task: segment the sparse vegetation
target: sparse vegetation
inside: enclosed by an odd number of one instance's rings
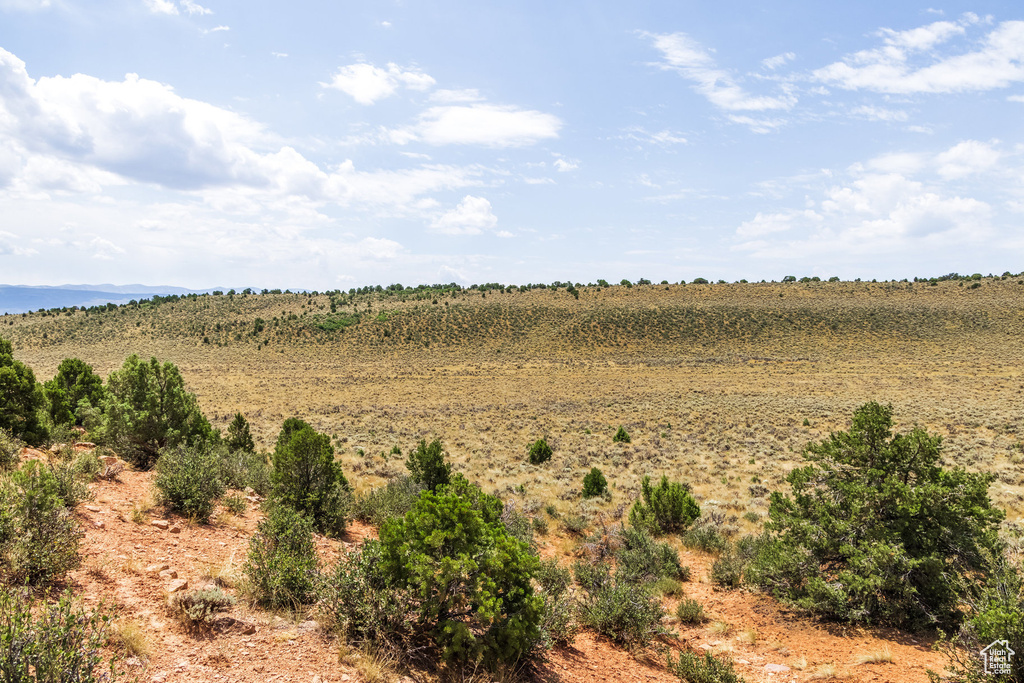
[[[225,493],[225,487],[220,478],[217,458],[206,444],[192,446],[180,445],[162,451],[157,463],[157,473],[154,484],[159,493],[160,500],[168,505],[174,510],[201,523],[207,523],[215,507],[216,501]]]
[[[250,541],[248,556],[243,571],[247,579],[247,591],[256,603],[269,607],[295,607],[312,602],[317,578],[318,566],[311,522],[293,509],[284,505],[274,505],[259,526],[257,532]]]
[[[641,484],[642,499],[636,502],[630,512],[629,521],[634,527],[643,528],[654,534],[676,533],[685,530],[700,514],[699,506],[690,493],[689,487],[677,482],[669,482],[668,476],[663,476],[656,487],[651,485],[649,476],[645,476]]]

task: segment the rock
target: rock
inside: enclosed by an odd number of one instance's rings
[[[145,571],[150,574],[162,572],[169,569],[169,564],[154,564],[148,566]]]
[[[175,593],[184,590],[188,588],[188,581],[184,579],[177,579],[172,581],[167,585],[166,590],[169,593]]]
[[[89,505],[84,505],[83,507],[87,510],[91,512],[100,512],[101,508],[97,506]]]
[[[61,449],[66,445],[62,443],[56,443],[51,445],[48,452],[55,454],[59,453]]]
[[[750,664],[749,660],[743,659],[737,659],[736,658],[735,663],[740,664],[745,664],[743,665]]]
[[[302,622],[297,626],[297,630],[301,632],[309,632],[316,631],[319,627],[319,623],[314,620],[308,620]]]
[[[96,521],[94,522],[93,523],[94,527],[98,529],[104,529],[106,524],[102,521]]]
[[[84,442],[81,441],[73,443],[73,447],[77,449],[79,448],[86,449],[94,449],[96,446],[96,444],[92,442]]]
[[[161,530],[167,530],[171,524],[166,520],[152,520],[151,525]]]
[[[169,532],[173,534],[180,534],[182,530],[180,526],[176,524],[174,526],[170,527]]]
[[[710,645],[705,643],[700,645],[699,648],[700,649],[708,651],[712,650],[714,648]]]
[[[788,666],[780,664],[772,664],[770,663],[765,665],[764,670],[769,673],[783,673],[788,672],[791,670]]]
[[[20,453],[20,457],[31,459],[46,459],[47,455],[43,451],[29,447],[24,447]]]
[[[156,672],[150,679],[152,683],[163,683],[167,676],[167,672]]]
[[[167,580],[177,579],[178,577],[176,570],[170,569],[164,569],[159,572],[159,576],[164,579]]]

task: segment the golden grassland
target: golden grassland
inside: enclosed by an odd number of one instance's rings
[[[785,473],[800,462],[803,445],[847,426],[854,408],[870,399],[892,404],[900,430],[917,425],[944,436],[946,462],[997,475],[991,494],[1015,525],[1024,513],[1024,285],[1015,279],[988,278],[974,283],[788,283],[585,287],[577,299],[564,290],[347,295],[286,294],[213,296],[106,311],[0,316],[0,334],[14,341],[16,355],[47,380],[64,357],[80,357],[105,376],[132,353],[176,362],[212,422],[223,429],[237,410],[247,416],[260,443],[269,448],[284,418],[297,416],[332,435],[348,476],[360,491],[404,471],[404,457],[390,454],[395,445],[404,453],[420,439],[442,439],[457,470],[504,496],[514,495],[529,512],[553,504],[560,514],[620,515],[637,495],[646,474],[688,481],[705,504],[722,509],[732,530],[752,529],[767,510],[767,492],[784,488]],[[611,500],[579,501],[582,477],[593,465],[602,469],[611,485]],[[543,435],[556,452],[550,462],[535,467],[526,463],[526,446]],[[611,442],[620,424],[633,436],[629,445]]]

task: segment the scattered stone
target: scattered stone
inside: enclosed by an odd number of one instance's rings
[[[791,670],[788,666],[780,664],[770,664],[765,665],[764,670],[769,673],[783,673],[788,672]]]
[[[744,659],[736,659],[735,662],[739,664],[743,664],[746,665],[751,663],[748,660]]]
[[[166,680],[167,674],[166,672],[156,672],[151,678],[151,683],[162,683]]]
[[[170,528],[169,532],[173,534],[180,534],[182,530],[180,526],[176,524]]]
[[[309,632],[316,631],[319,627],[319,623],[314,620],[308,620],[300,623],[296,629],[300,632]]]
[[[710,645],[705,643],[699,646],[700,649],[708,651],[712,650],[714,648]]]
[[[159,576],[164,579],[167,580],[177,579],[178,577],[177,571],[169,568],[160,571]]]
[[[145,572],[151,574],[155,573],[159,574],[159,573],[169,569],[169,565],[164,563],[165,564],[156,564],[150,565],[146,568]]]
[[[176,579],[167,585],[166,591],[169,593],[175,593],[184,590],[188,588],[188,581],[184,579]]]
[[[96,446],[96,444],[92,442],[86,442],[80,441],[74,443],[73,446],[75,448],[90,449],[94,449]],[[104,457],[110,457],[109,455]]]
[[[85,509],[91,512],[100,512],[101,508],[97,506],[91,505],[84,505]]]
[[[152,520],[151,525],[161,530],[167,530],[171,524],[166,520]]]
[[[104,529],[106,524],[102,521],[96,521],[94,522],[93,523],[94,527],[98,529]]]

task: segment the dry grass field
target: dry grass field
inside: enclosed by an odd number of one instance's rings
[[[664,474],[691,482],[698,497],[726,511],[731,526],[746,530],[767,508],[766,492],[779,488],[806,443],[847,427],[853,408],[869,400],[892,404],[900,428],[920,425],[944,436],[947,462],[998,474],[992,494],[1014,524],[1024,515],[1024,352],[1024,285],[1015,279],[986,278],[979,283],[835,282],[585,287],[577,299],[564,290],[428,292],[323,295],[289,294],[210,296],[96,313],[35,314],[0,317],[0,334],[14,341],[17,356],[47,380],[64,357],[80,357],[105,376],[132,353],[176,362],[213,424],[224,427],[237,410],[245,414],[264,448],[270,445],[285,417],[298,416],[333,436],[347,473],[361,490],[403,470],[403,457],[390,454],[395,445],[404,453],[420,439],[441,438],[457,468],[490,490],[518,496],[530,511],[552,504],[563,514],[579,512],[581,479],[591,466],[601,467],[613,489],[611,499],[587,503],[581,512],[617,515],[635,499],[642,476]],[[552,461],[536,468],[525,461],[527,445],[545,435],[555,451]],[[613,444],[611,437],[620,424],[633,436],[630,444]]]
[[[98,311],[64,311],[0,317],[0,334],[14,342],[15,354],[46,381],[65,357],[79,357],[105,376],[133,353],[175,362],[212,423],[224,429],[237,410],[246,415],[262,448],[270,449],[284,418],[297,416],[332,436],[346,475],[363,492],[404,471],[404,456],[419,439],[442,439],[457,469],[535,518],[539,552],[569,562],[578,540],[564,529],[570,519],[597,525],[621,518],[638,495],[642,477],[664,475],[691,483],[705,513],[718,511],[725,534],[757,532],[768,508],[768,492],[783,488],[806,443],[847,428],[854,408],[870,400],[892,404],[899,430],[919,425],[944,437],[946,463],[998,475],[990,493],[1007,514],[1006,532],[1024,529],[1024,283],[1010,277],[969,282],[656,285],[581,288],[578,297],[561,290],[317,294],[214,295]],[[191,579],[202,574],[201,564],[236,562],[260,513],[254,509],[244,521],[222,514],[208,527],[187,525],[180,539],[162,536],[131,514],[148,495],[152,473],[128,473],[119,481],[92,485],[95,504],[86,515],[86,566],[71,576],[78,595],[116,605],[122,622],[146,624],[151,646],[145,675],[154,682],[242,680],[399,680],[399,673],[381,673],[343,647],[299,632],[277,616],[241,611],[257,627],[256,636],[226,635],[211,641],[194,638],[162,615],[163,592],[134,566],[169,561]],[[787,680],[922,681],[945,660],[930,648],[936,636],[814,622],[757,593],[720,589],[707,578],[714,556],[686,549],[673,537],[694,577],[680,593],[663,597],[670,615],[682,596],[698,600],[709,616],[704,624],[669,623],[679,634],[671,647],[700,648],[731,656],[748,681],[775,680],[774,666],[784,666]],[[534,673],[534,679],[567,683],[591,680],[671,680],[660,649],[630,653],[585,629],[571,646],[555,648]],[[582,476],[596,465],[607,476],[611,495],[581,501]],[[553,459],[539,467],[527,463],[527,445],[542,436],[554,449]],[[356,524],[358,533],[339,543],[320,539],[322,554],[340,553],[373,529]],[[631,443],[614,443],[612,437],[621,425],[632,437]]]

